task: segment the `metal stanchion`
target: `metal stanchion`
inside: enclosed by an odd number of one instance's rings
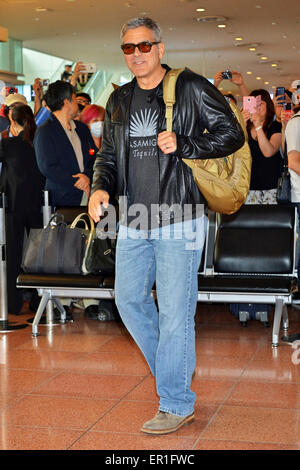
[[[6,254],[6,241],[5,218],[5,194],[0,192],[0,332],[8,332],[24,328],[28,326],[27,324],[12,324],[8,322],[8,316],[7,293],[7,277]]]
[[[47,326],[52,326],[61,324],[60,321],[56,322],[54,318],[53,303],[51,298],[47,301],[46,308],[46,316],[41,318],[39,324]],[[43,226],[45,227],[47,226],[52,215],[52,207],[50,203],[49,196],[49,192],[45,190],[44,193],[44,203],[42,208],[43,212]],[[33,318],[26,320],[30,323],[33,323],[34,319],[35,318]]]

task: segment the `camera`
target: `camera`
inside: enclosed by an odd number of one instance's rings
[[[97,70],[96,64],[94,63],[85,63],[81,65],[81,67],[80,71],[84,73],[91,73],[91,74],[96,72]]]
[[[225,79],[232,79],[232,72],[230,70],[226,70],[222,72],[222,78]]]

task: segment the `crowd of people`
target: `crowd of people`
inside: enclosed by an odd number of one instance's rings
[[[6,216],[8,311],[12,314],[21,314],[23,302],[23,292],[16,288],[16,280],[21,268],[24,239],[31,229],[41,227],[43,223],[42,213],[43,197],[43,190],[49,190],[52,207],[67,206],[85,206],[82,211],[86,210],[90,190],[93,169],[96,153],[100,150],[105,112],[103,107],[93,104],[89,95],[81,91],[77,92],[68,80],[59,80],[50,84],[45,93],[41,80],[36,78],[33,85],[35,96],[33,111],[24,95],[19,94],[15,88],[5,87],[2,92],[4,96],[4,104],[1,109],[0,156],[1,173],[0,178],[0,191],[6,194],[8,202]],[[35,296],[30,306],[33,311],[37,305]]]
[[[91,102],[91,97],[83,91],[76,91],[76,85],[80,76],[81,62],[77,62],[72,73],[72,65],[66,65],[60,80],[50,84],[46,93],[40,79],[36,78],[33,85],[34,95],[34,105],[32,113],[25,97],[17,92],[17,88],[5,87],[1,92],[6,100],[0,111],[0,138],[3,142],[0,148],[3,169],[0,179],[1,191],[8,194],[18,186],[17,193],[22,203],[22,189],[31,171],[37,180],[36,188],[40,188],[40,182],[44,181],[44,188],[50,191],[53,207],[62,206],[87,205],[96,153],[101,149],[101,145],[105,114],[105,108]],[[294,80],[289,89],[285,89],[285,95],[272,97],[267,90],[259,89],[249,92],[241,73],[231,70],[231,78],[225,78],[237,86],[238,96],[259,96],[261,100],[256,112],[252,114],[241,106],[241,110],[247,130],[252,159],[251,184],[246,204],[276,204],[277,184],[282,172],[284,151],[288,152],[292,189],[292,201],[300,209],[300,139],[299,135],[300,121],[293,118],[300,115],[300,80]],[[12,114],[14,109],[23,110],[26,122],[34,117],[36,127],[32,132],[32,141],[22,137],[25,131],[13,124]],[[18,236],[20,250],[15,251],[12,272],[8,271],[11,286],[14,282],[20,267],[23,242],[23,237]],[[10,313],[19,313],[21,308],[20,292],[12,286],[8,296]],[[21,169],[27,149],[31,148],[31,155],[25,170],[21,172],[22,178],[11,178],[18,157]],[[29,197],[27,201],[29,213],[36,214],[38,197]],[[22,230],[28,230],[36,225],[38,218],[34,217],[29,221],[24,217]],[[218,89],[224,79],[223,71],[218,71],[214,78],[214,84]],[[14,137],[18,143],[13,150],[4,139]],[[230,99],[238,102],[233,93],[223,93]],[[291,110],[285,111],[285,103],[290,103]],[[14,240],[11,227],[9,240]],[[13,152],[15,158],[10,160],[8,156]],[[17,208],[24,206],[16,203]]]
[[[284,94],[277,94],[277,88],[272,99],[268,91],[263,89],[257,89],[249,92],[240,73],[233,71],[231,82],[238,87],[238,94],[243,97],[247,96],[260,97],[257,108],[254,113],[242,109],[243,118],[247,127],[248,139],[252,160],[250,191],[245,204],[277,204],[277,192],[278,182],[283,170],[285,156],[287,157],[291,181],[291,203],[297,207],[298,216],[300,228],[300,120],[295,118],[300,117],[300,80],[294,80],[288,88],[284,88]],[[223,79],[222,72],[218,72],[215,76],[214,81],[215,86],[219,86]],[[295,303],[299,302],[300,295],[298,291],[292,296]],[[298,273],[300,273],[300,258],[298,264]],[[298,286],[300,292],[300,284],[298,275]]]

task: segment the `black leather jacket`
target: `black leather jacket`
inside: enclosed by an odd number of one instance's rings
[[[216,158],[226,156],[234,152],[244,144],[244,134],[229,106],[221,93],[205,78],[189,70],[185,70],[179,77],[176,86],[176,101],[173,114],[173,129],[177,137],[177,149],[173,154],[165,155],[159,150],[159,187],[160,199],[159,204],[190,204],[194,205],[204,203],[205,201],[193,178],[192,170],[183,162],[182,158]],[[129,143],[129,124],[130,108],[133,90],[136,82],[135,77],[133,81],[115,90],[111,95],[107,104],[101,153],[97,155],[95,163],[92,187],[92,193],[98,189],[106,190],[111,197],[127,195],[127,186]],[[158,133],[166,129],[165,112],[162,84],[157,89],[157,101],[160,108],[160,113],[158,121]],[[206,128],[210,133],[202,134]],[[168,66],[163,65],[166,69],[170,70]]]

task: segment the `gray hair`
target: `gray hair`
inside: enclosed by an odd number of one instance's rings
[[[125,34],[129,29],[133,29],[144,26],[152,31],[154,35],[155,41],[161,41],[162,39],[162,31],[160,27],[157,22],[156,22],[150,18],[146,17],[141,17],[139,18],[133,18],[123,25],[120,36],[121,40],[122,40]]]

